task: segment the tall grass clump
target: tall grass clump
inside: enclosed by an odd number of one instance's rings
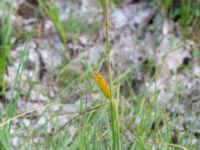
[[[108,0],[106,0],[105,2],[104,0],[105,8],[103,8],[104,12],[105,19],[106,39],[106,50],[107,60],[108,70],[109,86],[107,83],[104,78],[99,72],[95,72],[94,75],[96,82],[100,89],[108,100],[109,100],[110,109],[111,131],[112,129],[112,149],[115,150],[121,150],[120,138],[119,127],[118,121],[119,123],[118,114],[118,102],[117,100],[113,98],[113,90],[112,86],[113,82],[111,69],[110,56],[109,38],[108,31],[108,17],[109,5]]]
[[[22,55],[20,59],[20,62],[17,68],[16,74],[11,87],[11,97],[9,103],[5,103],[7,104],[5,105],[7,118],[6,120],[3,120],[3,118],[2,114],[5,113],[0,111],[0,147],[3,147],[3,150],[10,150],[10,143],[11,137],[12,137],[10,132],[12,120],[14,120],[14,115],[16,111],[16,105],[18,98],[19,100],[19,93],[21,92],[16,89],[18,83],[17,83],[20,79],[22,74],[25,63],[27,59],[28,53],[28,39],[24,47]]]
[[[67,44],[67,40],[63,24],[59,16],[59,11],[56,5],[56,1],[52,0],[48,1],[38,0],[39,4],[39,7],[41,12],[44,16],[48,16],[53,23],[54,26],[59,34],[62,41],[65,46]]]
[[[0,149],[5,150],[10,150],[11,146],[10,142],[12,138],[10,131],[11,127],[11,122],[13,119],[16,109],[16,103],[18,99],[19,95],[19,92],[16,87],[17,87],[17,83],[21,77],[22,71],[27,58],[28,46],[28,39],[22,51],[23,52],[20,59],[20,62],[17,69],[16,74],[13,80],[13,82],[11,88],[11,93],[9,101],[5,101],[5,112],[4,110],[0,110]],[[8,56],[8,52],[11,46],[11,42],[10,42],[12,30],[12,20],[13,8],[12,1],[9,7],[7,7],[6,2],[7,1],[1,1],[0,4],[0,8],[2,11],[1,21],[0,26],[0,35],[1,33],[0,42],[0,80],[1,94],[2,98],[4,98],[6,90],[6,82],[4,76],[5,76]],[[4,120],[5,116],[6,114],[6,120],[5,118]]]
[[[2,10],[2,14],[0,17],[0,36],[1,34],[0,41],[0,94],[3,99],[5,95],[6,85],[5,76],[6,68],[7,62],[6,64],[7,59],[7,55],[10,47],[10,37],[12,30],[12,22],[11,18],[12,12],[12,5],[8,11],[7,8],[6,3],[4,0],[0,2],[0,9]],[[4,127],[0,127],[0,148],[3,149],[8,150],[10,149],[9,138],[9,126],[2,126]],[[3,118],[3,113],[1,109],[0,112],[0,123],[3,121],[2,116]]]
[[[7,9],[6,2],[4,0],[0,2],[0,10],[2,10],[2,15],[0,17],[0,94],[1,96],[5,95],[5,81],[4,77],[6,68],[6,63],[8,51],[10,47],[10,35],[12,31],[12,22],[11,18],[12,14],[12,5],[8,11]]]

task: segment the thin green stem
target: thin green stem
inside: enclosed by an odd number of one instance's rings
[[[111,70],[110,57],[110,53],[109,42],[108,27],[108,9],[109,11],[108,3],[109,5],[108,0],[106,0],[106,8],[105,15],[106,19],[105,17],[106,29],[106,43],[107,57],[108,57],[107,61],[108,65],[108,69],[109,83],[110,89],[112,93],[112,75]]]
[[[112,149],[115,150],[121,150],[119,135],[118,117],[118,107],[117,102],[115,99],[114,101],[112,97],[111,96],[110,105],[111,116],[112,126],[112,141],[113,139],[112,144],[113,144]],[[109,6],[108,0],[106,0],[106,4],[105,17],[106,35],[106,42],[107,58],[108,68],[109,84],[110,90],[113,94],[112,89],[112,74],[111,70],[110,55],[109,41],[108,26],[108,13],[109,9],[108,4]]]
[[[155,119],[154,117],[155,123],[155,132],[154,130],[155,134],[155,140],[154,138],[155,143],[157,143],[158,133],[157,134],[158,129],[157,116],[157,69],[156,67],[155,74],[155,80],[154,78],[155,82],[154,93],[155,98],[154,101],[154,105]],[[157,144],[155,144],[155,149],[157,149]]]

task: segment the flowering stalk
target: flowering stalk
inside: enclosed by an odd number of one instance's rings
[[[100,89],[105,96],[106,97],[111,100],[112,98],[112,94],[110,89],[105,79],[104,78],[99,72],[95,72],[94,75],[95,80]]]
[[[117,100],[114,100],[112,96],[112,75],[111,71],[110,56],[109,40],[108,29],[109,24],[108,11],[108,0],[101,0],[105,2],[106,2],[106,8],[107,9],[103,8],[105,12],[105,19],[106,37],[106,48],[107,56],[108,72],[109,82],[109,86],[104,78],[99,72],[95,72],[94,75],[94,79],[95,77],[96,82],[100,89],[104,94],[110,101],[110,107],[111,117],[111,121],[112,127],[111,125],[112,133],[112,149],[115,150],[121,150],[120,137],[119,131],[118,118],[118,104]]]

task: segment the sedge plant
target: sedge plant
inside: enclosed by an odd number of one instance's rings
[[[100,89],[105,96],[109,101],[110,107],[110,113],[111,113],[110,117],[111,121],[112,137],[112,149],[115,150],[121,150],[120,138],[119,127],[118,121],[119,123],[118,114],[118,102],[117,100],[113,98],[113,92],[112,83],[113,85],[112,76],[110,58],[109,38],[108,31],[109,22],[108,21],[108,11],[109,9],[108,4],[109,6],[108,0],[106,0],[106,8],[104,12],[105,19],[106,37],[106,48],[107,62],[108,68],[109,86],[107,83],[105,79],[99,72],[95,72],[94,75],[95,80]]]

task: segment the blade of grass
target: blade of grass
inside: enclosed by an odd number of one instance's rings
[[[53,0],[48,1],[38,0],[40,9],[43,15],[46,16],[46,15],[50,18],[54,25],[57,31],[58,32],[63,43],[65,45],[67,44],[67,40],[66,35],[63,24],[59,16],[59,11],[57,7],[56,6],[56,2]]]

